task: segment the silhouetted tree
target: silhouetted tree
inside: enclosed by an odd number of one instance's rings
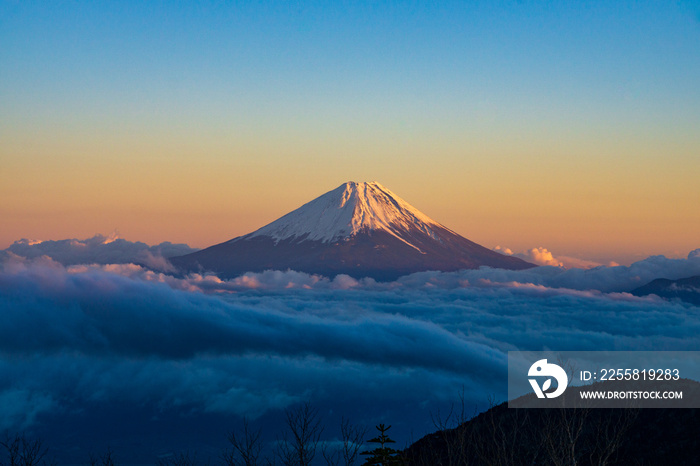
[[[367,431],[366,427],[357,426],[350,424],[349,420],[343,417],[340,422],[342,447],[341,448],[331,452],[325,445],[322,449],[322,455],[326,462],[327,466],[353,466],[356,461]]]
[[[258,466],[260,456],[262,449],[261,434],[260,430],[254,431],[250,428],[248,419],[244,418],[241,432],[231,432],[228,439],[230,444],[232,445],[232,449],[224,452],[222,456],[224,463],[228,466]]]
[[[284,435],[283,439],[277,442],[275,453],[281,462],[283,466],[310,466],[315,457],[317,448],[323,428],[318,417],[318,412],[308,402],[296,409],[291,409],[286,411],[286,422],[288,430]]]
[[[367,441],[367,443],[372,443],[380,445],[373,450],[362,452],[361,455],[366,455],[368,457],[363,465],[390,466],[395,466],[402,465],[403,463],[398,451],[386,445],[396,443],[385,433],[392,427],[379,424],[376,428],[379,432],[378,436]]]
[[[113,455],[113,451],[109,447],[106,452],[100,456],[96,456],[91,453],[89,460],[89,466],[115,466],[115,463]]]
[[[4,441],[0,442],[0,445],[4,448],[6,455],[6,462],[0,458],[0,466],[36,466],[40,464],[46,464],[45,458],[48,451],[43,445],[41,441],[37,439],[31,440],[23,435],[17,434],[13,436],[7,435]]]
[[[459,403],[458,407],[452,404],[449,411],[445,415],[438,410],[434,413],[431,412],[431,417],[433,424],[437,429],[436,435],[439,435],[444,443],[446,451],[446,458],[442,458],[442,453],[439,458],[426,449],[421,458],[417,458],[410,463],[420,463],[415,466],[445,466],[463,466],[468,465],[471,452],[473,445],[471,444],[470,433],[463,425],[477,414],[476,405],[472,415],[468,416],[466,408],[464,387],[460,390],[462,391],[458,392]]]

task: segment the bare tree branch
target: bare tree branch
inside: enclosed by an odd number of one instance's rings
[[[310,466],[316,455],[317,448],[323,429],[320,423],[317,410],[307,402],[295,409],[286,410],[286,422],[288,432],[285,432],[282,440],[278,441],[275,453],[284,466]]]
[[[222,459],[227,466],[258,466],[261,453],[263,446],[261,440],[261,430],[253,431],[250,427],[248,418],[244,418],[242,432],[231,432],[228,439],[233,449],[225,451],[222,455]]]

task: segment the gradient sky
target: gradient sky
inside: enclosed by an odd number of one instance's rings
[[[249,232],[346,181],[379,181],[429,216],[486,247],[500,245],[517,251],[542,245],[558,254],[623,263],[652,254],[683,256],[700,244],[700,1],[287,2],[29,2],[0,0],[0,249],[21,238],[48,239],[83,238],[117,229],[125,238],[153,243],[172,241],[203,247]]]

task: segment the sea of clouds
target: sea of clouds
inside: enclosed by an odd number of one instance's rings
[[[468,406],[480,411],[491,397],[505,401],[507,350],[700,350],[700,313],[697,307],[654,297],[636,297],[627,292],[654,279],[700,275],[700,250],[692,251],[685,260],[655,256],[628,266],[569,269],[549,265],[519,272],[486,268],[451,273],[421,272],[387,283],[339,275],[333,279],[291,271],[266,271],[223,281],[214,275],[171,276],[164,255],[147,249],[159,266],[156,270],[129,260],[81,262],[71,255],[23,254],[11,246],[0,263],[0,431],[31,431],[54,437],[64,424],[128,439],[129,423],[167,422],[197,430],[225,419],[232,428],[244,416],[269,426],[283,410],[309,400],[330,420],[344,414],[361,424],[391,423],[403,443],[433,430],[430,414],[446,408],[463,391]],[[119,418],[119,429],[112,433],[94,427],[106,413],[139,413],[145,417]],[[163,439],[151,442],[153,453],[173,448]],[[92,439],[93,444],[116,445],[113,439]],[[102,239],[79,250],[109,246]],[[52,249],[66,251],[66,245],[55,241]],[[123,251],[132,247],[122,240]]]

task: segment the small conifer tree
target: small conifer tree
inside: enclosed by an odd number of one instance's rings
[[[363,466],[399,466],[403,464],[399,455],[399,451],[388,446],[388,444],[396,443],[385,433],[392,427],[379,424],[376,428],[379,432],[378,436],[367,441],[369,443],[378,444],[378,447],[372,450],[362,452],[361,455],[368,456]]]

